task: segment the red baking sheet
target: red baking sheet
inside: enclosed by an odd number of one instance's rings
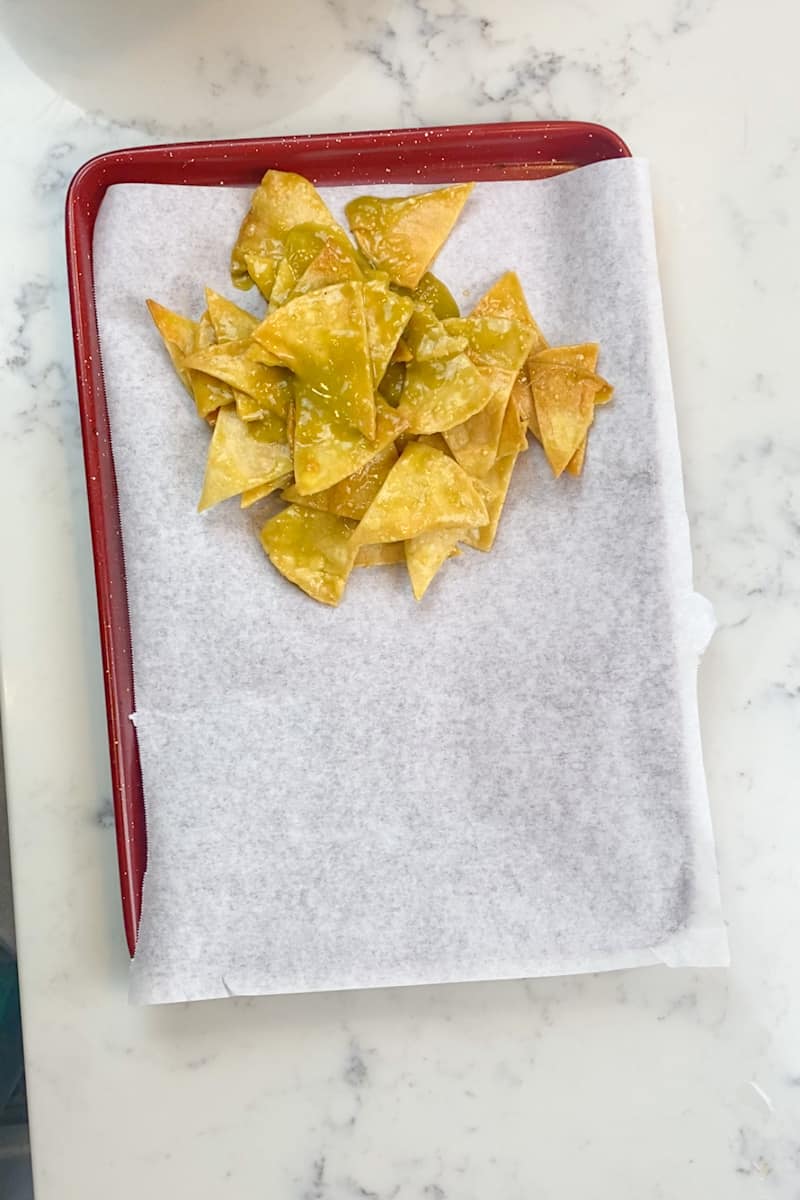
[[[66,199],[67,267],[104,675],[115,820],[125,934],[131,955],[135,949],[147,852],[143,788],[135,728],[128,717],[135,710],[133,670],[124,560],[115,475],[94,301],[92,250],[95,221],[107,188],[118,183],[150,183],[216,186],[254,186],[269,167],[299,172],[321,185],[388,182],[439,183],[477,179],[544,178],[592,163],[631,154],[618,135],[599,125],[574,122],[523,122],[149,146],[108,153],[90,160],[74,175]]]

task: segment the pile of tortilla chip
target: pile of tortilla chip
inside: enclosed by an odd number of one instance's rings
[[[421,599],[437,572],[463,545],[487,552],[492,546],[518,454],[526,451],[528,431],[540,442],[555,475],[581,473],[595,407],[609,400],[613,390],[597,373],[598,344],[550,347],[528,308],[518,277],[509,270],[464,317],[446,286],[428,270],[468,200],[473,184],[456,185],[403,198],[358,197],[345,208],[355,245],[310,182],[299,175],[270,170],[257,188],[231,255],[231,276],[237,288],[258,287],[269,307],[262,320],[207,288],[205,313],[195,322],[148,300],[149,309],[179,375],[212,431],[199,511],[236,496],[243,509],[277,492],[287,505],[263,524],[260,541],[274,566],[313,599],[338,605],[353,567],[405,563],[416,599]]]

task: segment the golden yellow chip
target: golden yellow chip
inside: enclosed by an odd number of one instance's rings
[[[449,290],[443,282],[430,272],[426,272],[422,277],[416,287],[412,289],[400,289],[406,294],[417,304],[430,308],[439,320],[460,316],[458,305]]]
[[[539,362],[549,362],[586,371],[590,373],[595,373],[599,354],[599,343],[584,343],[580,344],[548,347],[533,353]]]
[[[517,376],[526,360],[534,334],[528,324],[492,316],[473,317],[445,322],[447,331],[468,336],[468,355],[487,385],[488,397],[483,407],[468,419],[445,433],[447,443],[456,460],[472,475],[481,476],[490,470],[497,458],[508,401]]]
[[[234,390],[218,379],[197,370],[189,370],[192,391],[198,415],[213,426],[217,410],[235,402]],[[197,334],[194,350],[197,352],[215,344],[216,336],[209,313],[205,310],[197,326]]]
[[[614,389],[608,382],[601,377],[596,375],[596,370],[599,353],[599,343],[585,343],[583,344],[551,347],[535,356],[536,361],[543,363],[551,362],[570,367],[596,376],[600,385],[596,391],[594,403],[598,406],[606,403],[612,398]]]
[[[402,541],[392,543],[363,545],[358,548],[354,567],[370,567],[388,565],[393,565],[405,562],[405,545]]]
[[[250,395],[259,405],[259,412],[270,412],[285,419],[288,404],[291,398],[291,386],[288,373],[282,369],[265,365],[252,359],[247,352],[249,345],[244,339],[211,346],[197,352],[187,359],[188,366],[229,384],[232,388]]]
[[[259,322],[258,318],[249,313],[233,302],[217,293],[210,288],[205,288],[208,315],[218,343],[248,339]]]
[[[271,301],[272,292],[276,278],[277,269],[273,258],[249,253],[242,255],[247,274],[243,278],[249,277],[256,285],[265,300]],[[245,289],[248,285],[243,283],[234,285]]]
[[[387,272],[395,284],[412,289],[417,286],[454,226],[474,185],[463,184],[402,198],[387,199],[365,196],[352,200],[346,207],[347,220],[361,250],[376,267]]]
[[[407,418],[409,433],[432,433],[445,432],[461,425],[484,408],[491,394],[489,385],[467,355],[460,353],[451,358],[434,359],[423,362],[414,361],[407,365],[403,390],[398,411]]]
[[[508,399],[500,436],[497,453],[498,461],[510,455],[516,455],[527,451],[527,423],[522,417],[519,411],[517,397],[513,389]]]
[[[389,290],[388,286],[378,281],[368,281],[363,289],[367,335],[374,387],[379,386],[388,368],[399,340],[413,312],[413,301]]]
[[[190,372],[184,365],[186,359],[195,349],[198,333],[198,323],[166,308],[152,299],[147,299],[146,304],[151,316],[160,334],[175,369],[187,390],[193,392]]]
[[[363,274],[355,258],[355,251],[349,243],[345,244],[331,235],[317,255],[298,278],[287,299],[339,283],[363,281]]]
[[[233,396],[236,406],[237,415],[244,421],[249,422],[259,421],[263,422],[271,420],[273,427],[282,431],[280,436],[276,436],[275,440],[287,440],[286,429],[286,420],[282,417],[278,416],[265,406],[263,402],[245,393],[234,389]]]
[[[565,468],[568,474],[578,477],[582,471],[585,459],[588,438],[585,436]]]
[[[483,551],[489,551],[494,543],[500,518],[506,499],[517,456],[511,455],[499,460],[481,480],[477,481],[479,489],[485,501],[489,516],[489,522],[483,526],[469,530],[461,540],[471,547]]]
[[[416,304],[410,316],[403,339],[410,353],[410,358],[419,362],[425,362],[443,358],[452,358],[458,353],[467,351],[469,341],[465,333],[451,332],[447,326],[437,318],[432,309],[426,305]]]
[[[371,439],[375,434],[375,404],[366,323],[363,285],[351,282],[332,286],[297,297],[273,312],[255,329],[254,338],[272,355],[293,371],[304,390],[316,396],[320,412],[328,417],[351,425]]]
[[[209,448],[205,477],[198,511],[203,511],[230,497],[278,479],[291,471],[291,458],[288,446],[260,440],[254,435],[250,426],[240,421],[233,407],[226,407],[219,410]]]
[[[515,399],[516,405],[521,418],[525,421],[536,439],[540,440],[538,427],[529,376],[527,362],[519,373],[512,388],[512,395]]]
[[[398,458],[399,457],[392,441],[367,462],[362,468],[326,490],[304,496],[293,484],[283,492],[283,499],[304,506],[311,507],[355,520],[361,519],[382,485],[386,477]]]
[[[290,483],[292,478],[292,474],[287,474],[272,482],[242,492],[240,501],[240,505],[242,509],[248,508],[277,491],[282,489]]]
[[[267,172],[253,196],[250,208],[243,221],[231,257],[231,278],[236,287],[247,289],[255,281],[268,300],[278,263],[284,254],[284,242],[291,229],[297,225],[310,223],[332,229],[341,229],[314,187],[308,180],[296,174],[272,170]],[[253,267],[257,275],[249,274]]]
[[[353,523],[327,513],[291,505],[265,523],[261,533],[261,543],[271,562],[284,576],[314,599],[334,606],[339,603],[355,559],[356,549],[350,538]]]
[[[433,579],[443,564],[448,558],[459,554],[456,544],[468,532],[465,526],[461,528],[432,530],[417,535],[404,543],[406,563],[413,593],[417,601],[421,600]]]
[[[476,304],[472,312],[471,316],[494,316],[512,320],[529,328],[532,338],[529,354],[535,354],[546,348],[548,344],[529,308],[519,279],[514,271],[508,271],[492,286]]]
[[[537,359],[531,360],[531,383],[542,443],[547,458],[555,475],[560,476],[584,439],[594,418],[595,396],[604,388],[604,381],[598,377],[581,370],[551,362],[541,362]]]
[[[356,545],[406,540],[429,530],[484,525],[488,520],[488,511],[473,482],[454,460],[431,447],[420,443],[410,443],[406,447],[352,536]]]
[[[352,426],[329,418],[325,410],[321,408],[316,396],[298,385],[295,390],[294,465],[297,495],[309,495],[323,491],[359,471],[378,453],[392,443],[406,428],[406,419],[379,399],[376,404],[376,427],[374,439],[368,439]]]

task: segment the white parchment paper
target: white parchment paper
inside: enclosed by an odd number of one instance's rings
[[[583,477],[554,480],[538,446],[520,459],[493,553],[467,552],[446,566],[419,606],[400,567],[355,571],[339,610],[316,605],[272,570],[255,536],[264,512],[242,513],[234,501],[197,516],[208,434],[176,378],[143,304],[147,296],[197,317],[205,283],[258,310],[258,297],[234,292],[227,278],[228,253],[250,193],[236,189],[127,185],[109,190],[95,232],[96,297],[124,538],[149,847],[139,942],[132,968],[131,999],[151,1003],[233,995],[543,975],[645,964],[718,965],[727,960],[697,722],[695,669],[714,624],[707,603],[693,593],[689,541],[656,263],[647,168],[641,161],[614,161],[545,181],[480,183],[436,267],[465,310],[505,268],[517,269],[534,312],[550,342],[601,341],[601,372],[617,386],[613,403],[597,413]],[[336,213],[359,188],[333,188],[324,195]]]

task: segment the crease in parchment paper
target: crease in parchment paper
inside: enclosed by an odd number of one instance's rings
[[[696,666],[714,627],[712,609],[695,591],[658,278],[646,163],[630,160],[595,165],[548,181],[480,183],[435,267],[465,311],[505,268],[517,269],[534,313],[552,344],[599,340],[601,372],[617,387],[613,402],[597,412],[582,478],[554,480],[537,445],[520,458],[493,553],[467,552],[447,565],[418,606],[401,569],[355,571],[340,609],[318,606],[281,578],[266,561],[256,536],[260,514],[229,503],[197,515],[208,435],[174,375],[143,305],[146,296],[198,317],[206,284],[259,312],[257,295],[232,291],[227,272],[229,248],[250,193],[237,189],[120,185],[110,188],[98,217],[94,248],[97,309],[124,542],[137,700],[136,722],[147,812],[148,864],[130,997],[146,1004],[232,995],[536,976],[651,964],[720,965],[727,961],[697,715]],[[409,187],[324,189],[335,214],[358,192],[405,193]]]

